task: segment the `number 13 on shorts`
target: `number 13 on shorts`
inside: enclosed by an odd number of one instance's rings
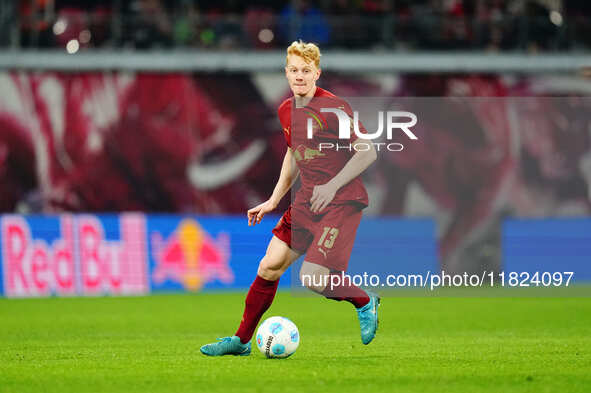
[[[324,247],[328,249],[330,249],[333,247],[337,237],[339,233],[339,229],[338,228],[330,227],[324,227],[323,232],[318,242],[317,241],[317,246]]]

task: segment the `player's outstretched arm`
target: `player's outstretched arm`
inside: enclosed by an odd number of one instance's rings
[[[354,147],[357,143],[369,144],[371,148],[366,151],[357,151],[349,160],[336,176],[331,179],[328,183],[314,187],[313,194],[310,200],[311,204],[311,211],[315,213],[320,212],[333,200],[336,193],[339,189],[357,177],[375,161],[377,157],[377,153],[371,141],[358,139],[353,144]]]
[[[295,182],[299,174],[299,170],[295,162],[292,149],[288,147],[287,151],[284,158],[279,178],[272,194],[268,200],[248,210],[247,214],[249,226],[258,224],[266,214],[274,210],[285,195]]]

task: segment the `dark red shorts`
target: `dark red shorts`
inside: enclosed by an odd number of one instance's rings
[[[308,205],[297,205],[291,204],[272,232],[278,238],[288,244],[290,248],[299,253],[306,254],[305,261],[317,264],[332,269],[340,271],[346,271],[357,231],[362,215],[361,206],[354,204],[329,205],[321,214],[315,214],[311,212]]]

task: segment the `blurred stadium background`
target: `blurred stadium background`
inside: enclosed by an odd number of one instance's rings
[[[448,118],[470,123],[469,132],[460,132],[446,119],[424,123],[425,145],[405,155],[381,155],[365,177],[372,203],[365,216],[397,220],[429,219],[433,221],[414,241],[432,244],[420,267],[440,266],[450,271],[499,270],[507,266],[509,255],[503,242],[508,219],[536,219],[513,236],[545,248],[537,253],[556,260],[567,250],[584,261],[590,259],[591,164],[590,81],[585,68],[591,65],[591,3],[584,0],[407,0],[269,1],[117,0],[105,1],[43,0],[0,1],[0,205],[2,215],[2,269],[5,296],[87,293],[145,293],[158,289],[244,288],[249,284],[275,219],[256,230],[245,228],[244,211],[270,196],[286,146],[276,116],[277,105],[290,94],[282,72],[285,47],[296,38],[318,43],[323,50],[321,86],[344,97],[491,97],[476,110],[450,104]],[[514,118],[509,97],[528,97]],[[553,217],[561,220],[536,233],[540,220]],[[580,278],[591,279],[589,262],[581,262]],[[557,232],[569,241],[543,242]],[[516,264],[511,267],[528,270],[533,266]],[[407,264],[416,257],[410,250]]]

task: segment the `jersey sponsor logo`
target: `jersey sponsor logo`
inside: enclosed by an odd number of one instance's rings
[[[305,161],[309,161],[314,159],[317,157],[325,156],[325,154],[318,150],[313,149],[302,145],[299,145],[296,149],[294,155],[297,162],[299,162],[303,160]]]

